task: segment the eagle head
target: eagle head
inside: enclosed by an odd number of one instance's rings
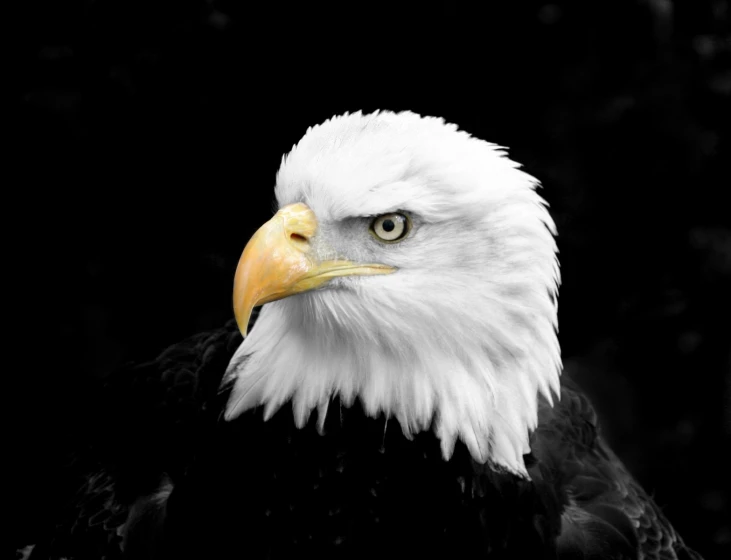
[[[282,161],[274,188],[280,211],[248,241],[235,277],[234,310],[245,336],[252,308],[264,304],[257,321],[232,359],[227,377],[235,380],[224,417],[231,419],[254,406],[264,405],[266,418],[291,400],[296,421],[302,427],[316,408],[322,425],[331,396],[338,395],[346,405],[358,397],[368,415],[395,417],[406,435],[432,428],[439,439],[446,460],[460,438],[476,461],[526,476],[523,455],[529,452],[529,433],[537,426],[538,400],[557,394],[561,364],[557,333],[557,290],[560,279],[553,221],[536,189],[538,182],[507,157],[502,148],[473,137],[440,119],[410,113],[378,112],[366,115],[359,113],[338,116],[310,129]]]

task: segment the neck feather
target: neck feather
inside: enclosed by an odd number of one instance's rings
[[[452,315],[453,325],[442,321],[442,331],[418,339],[405,332],[403,337],[385,341],[362,331],[337,328],[343,317],[312,316],[309,311],[326,309],[346,313],[350,302],[359,309],[366,308],[354,293],[322,291],[297,296],[265,305],[256,324],[231,361],[227,377],[236,378],[225,416],[230,419],[255,406],[264,404],[266,419],[291,400],[297,425],[303,427],[315,409],[322,427],[331,397],[338,395],[346,405],[359,397],[367,414],[375,417],[383,413],[398,420],[406,436],[431,428],[440,440],[445,460],[451,457],[457,438],[464,442],[475,460],[527,477],[523,456],[530,451],[529,434],[536,427],[539,394],[552,401],[552,393],[559,393],[560,353],[555,331],[555,306],[548,297],[536,298],[534,305],[510,306],[507,301],[484,301],[482,311],[488,310],[489,321],[479,320],[485,313]],[[369,324],[366,316],[351,324]]]

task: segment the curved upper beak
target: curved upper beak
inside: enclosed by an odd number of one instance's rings
[[[240,330],[245,337],[252,309],[257,306],[316,288],[338,276],[388,274],[396,271],[394,267],[381,264],[364,264],[343,260],[319,261],[313,253],[310,241],[317,233],[318,225],[316,217],[310,208],[301,202],[281,208],[273,218],[260,227],[247,244],[239,261],[234,280],[233,303],[235,316]]]

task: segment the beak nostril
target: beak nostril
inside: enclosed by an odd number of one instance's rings
[[[307,242],[307,238],[304,236],[300,234],[296,233],[291,233],[289,238],[293,241],[298,242]]]

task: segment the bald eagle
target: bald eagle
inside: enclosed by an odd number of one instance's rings
[[[32,551],[43,558],[287,558],[310,554],[317,558],[390,558],[421,557],[478,558],[698,559],[602,439],[591,402],[564,376],[557,334],[557,291],[560,279],[553,221],[533,179],[499,147],[476,138],[441,120],[410,113],[344,114],[311,129],[282,161],[274,188],[279,210],[247,243],[235,274],[233,300],[235,323],[176,344],[150,362],[133,365],[111,378],[99,402],[92,438],[69,466],[80,488],[60,512],[50,537]]]

